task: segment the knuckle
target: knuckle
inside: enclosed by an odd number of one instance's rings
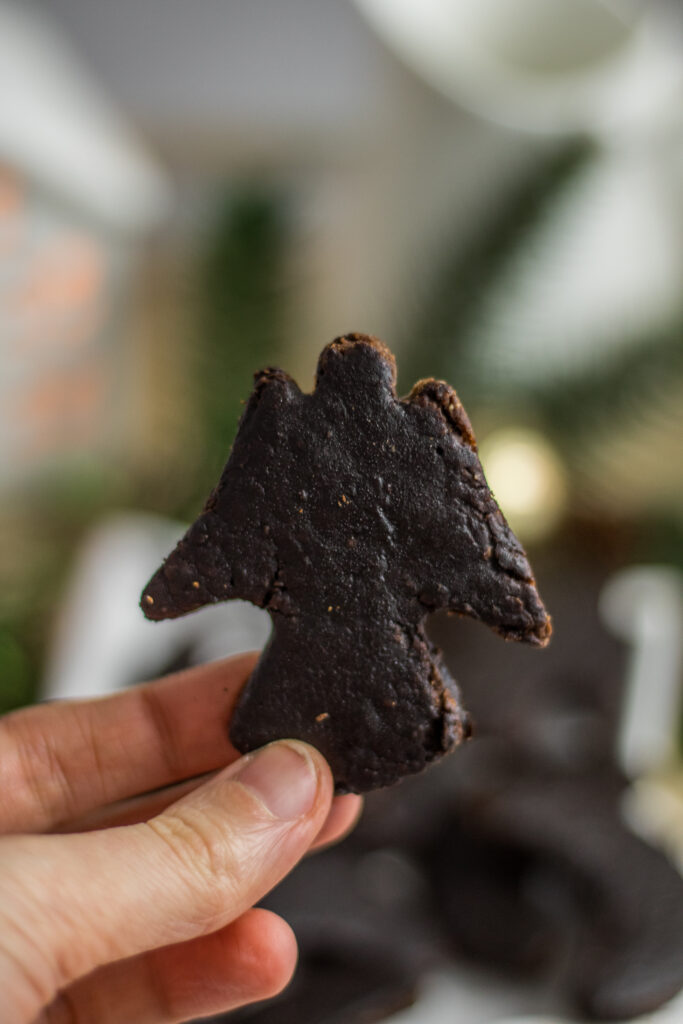
[[[236,849],[236,842],[225,821],[218,822],[208,813],[195,814],[176,810],[166,813],[148,823],[179,866],[184,881],[193,888],[205,911],[211,916],[225,909],[227,904],[235,900],[244,882],[245,866]]]
[[[11,831],[14,816],[20,824],[25,821],[29,807],[34,817],[37,809],[44,822],[49,823],[54,816],[55,806],[66,814],[76,801],[71,778],[62,759],[58,748],[40,716],[17,713],[16,719],[9,718],[0,730],[0,749],[2,753],[3,774],[8,773],[13,785],[7,787],[10,798],[8,819]]]

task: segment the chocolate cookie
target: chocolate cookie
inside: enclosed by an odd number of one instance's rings
[[[396,949],[374,933],[360,928],[346,932],[332,924],[321,928],[303,928],[297,931],[299,947],[299,962],[294,979],[283,993],[275,998],[212,1018],[203,1024],[333,1024],[374,1024],[411,1005],[417,996],[417,973],[413,965],[396,955]]]
[[[427,614],[440,607],[481,620],[506,637],[541,646],[550,638],[550,624],[523,550],[509,528],[485,481],[470,424],[456,393],[444,382],[421,380],[404,400],[396,398],[394,357],[379,340],[356,334],[334,340],[320,354],[315,391],[305,395],[281,369],[259,372],[227,464],[202,513],[143,591],[142,608],[150,619],[179,616],[209,603],[240,597],[270,611],[273,635],[240,699],[231,727],[231,740],[243,753],[280,737],[296,737],[316,745],[330,762],[338,791],[364,791],[388,785],[447,753],[470,732],[456,686],[422,628]]]
[[[606,1020],[620,1020],[651,1012],[679,991],[683,982],[683,884],[680,874],[663,854],[640,839],[621,823],[611,789],[588,788],[573,781],[561,785],[525,785],[505,793],[504,800],[494,801],[482,812],[481,824],[485,829],[504,832],[507,844],[514,842],[555,864],[571,885],[578,916],[579,934],[567,981],[581,1009],[589,1016]]]
[[[630,831],[620,820],[613,782],[589,778],[525,778],[501,780],[500,791],[455,812],[429,855],[435,905],[457,949],[490,964],[520,971],[545,967],[554,960],[564,959],[562,985],[587,1017],[604,1020],[623,1020],[653,1011],[677,993],[683,984],[683,879],[666,857]]]

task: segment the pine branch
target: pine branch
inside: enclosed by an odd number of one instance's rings
[[[203,421],[204,451],[198,487],[202,490],[213,484],[223,466],[236,431],[242,408],[241,403],[251,392],[254,369],[278,360],[282,353],[284,331],[282,309],[282,279],[286,234],[283,205],[279,198],[270,192],[245,189],[241,194],[227,196],[218,217],[201,273],[200,333],[197,366],[199,393],[198,407]]]
[[[467,367],[472,331],[490,292],[499,277],[523,249],[528,236],[542,223],[563,191],[587,164],[595,152],[593,144],[583,139],[575,139],[550,157],[515,189],[502,208],[496,211],[490,223],[483,226],[465,249],[457,244],[448,249],[420,305],[422,312],[413,326],[406,348],[407,356],[404,360],[406,379],[414,380],[427,375],[449,377],[455,364],[458,368],[458,388],[467,400],[476,389],[476,380]]]
[[[621,350],[616,357],[595,365],[589,372],[536,389],[531,389],[528,394],[542,415],[546,427],[559,441],[573,445],[582,433],[594,435],[603,429],[617,430],[620,420],[636,421],[657,406],[659,396],[669,391],[673,381],[683,380],[683,322],[679,321],[655,335],[649,335]]]

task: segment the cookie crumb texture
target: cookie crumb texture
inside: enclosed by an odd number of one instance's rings
[[[396,398],[394,357],[381,341],[355,333],[329,343],[320,356],[314,392],[305,395],[285,372],[271,368],[258,373],[228,462],[203,511],[143,591],[141,605],[146,617],[157,620],[180,616],[209,603],[240,597],[268,610],[273,622],[272,636],[238,703],[231,727],[231,741],[244,753],[280,737],[295,737],[316,745],[330,762],[338,792],[362,792],[389,785],[451,751],[470,731],[455,683],[424,631],[425,616],[441,607],[483,621],[505,637],[543,646],[550,636],[550,620],[539,597],[526,555],[503,517],[485,481],[469,420],[453,389],[441,381],[423,380],[403,400]]]

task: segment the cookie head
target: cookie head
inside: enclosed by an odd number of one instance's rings
[[[323,392],[333,390],[344,389],[346,383],[350,382],[355,395],[370,394],[377,389],[383,389],[386,393],[387,398],[395,398],[396,374],[396,364],[392,353],[382,341],[372,336],[352,333],[335,339],[323,349],[318,362],[316,377],[316,392]]]

